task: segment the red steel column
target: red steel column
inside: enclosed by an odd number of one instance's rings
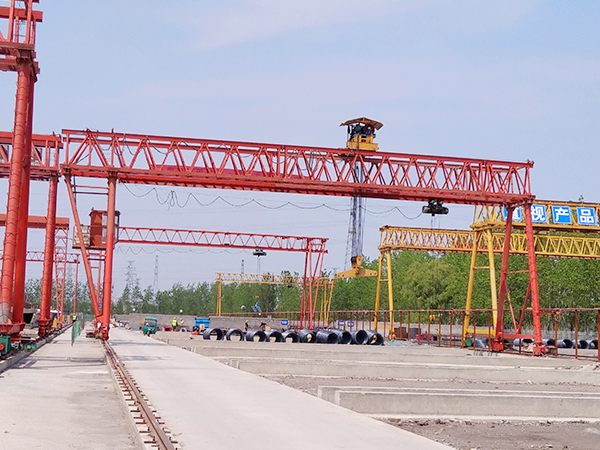
[[[12,300],[15,265],[19,212],[22,177],[22,168],[27,129],[29,84],[31,80],[31,68],[29,64],[22,64],[18,74],[13,141],[13,149],[9,177],[9,182],[3,259],[1,275],[0,306],[0,323],[10,323],[10,312]]]
[[[107,223],[105,263],[103,290],[101,330],[103,340],[107,340],[109,336],[108,334],[110,326],[111,302],[112,278],[112,272],[113,254],[115,242],[115,224],[116,190],[116,176],[110,175],[108,181]]]
[[[544,351],[544,346],[542,342],[541,317],[540,308],[539,292],[534,237],[532,224],[531,203],[524,204],[526,228],[527,244],[529,267],[532,311],[534,330],[534,344],[533,355],[541,355]]]
[[[13,324],[24,323],[23,314],[24,304],[26,269],[26,262],[28,227],[29,204],[31,161],[32,145],[31,139],[32,131],[33,111],[34,83],[35,79],[31,79],[29,85],[27,105],[27,118],[26,133],[24,141],[23,160],[22,164],[21,177],[20,200],[16,248],[15,261],[15,268],[13,296]],[[30,75],[36,76],[32,71]]]
[[[77,302],[78,294],[77,296],[78,288],[78,279],[79,263],[78,256],[76,261],[75,268],[75,285],[74,296],[73,305],[74,303],[73,310],[73,315],[75,316],[77,312]]]
[[[45,336],[49,330],[51,325],[50,317],[52,290],[52,280],[54,260],[56,221],[56,215],[58,176],[51,176],[49,184],[48,207],[47,215],[44,254],[44,260],[41,292],[40,311],[38,335]]]
[[[99,300],[99,296],[94,286],[95,286],[89,254],[85,246],[84,238],[81,223],[78,212],[72,183],[71,182],[71,176],[67,173],[64,178],[68,193],[77,232],[80,244],[80,247],[90,293],[95,319],[100,318]],[[99,281],[98,283],[98,290],[99,288]]]
[[[507,279],[510,250],[510,243],[512,228],[512,222],[514,207],[507,207],[507,215],[505,227],[504,245],[502,257],[500,284],[497,307],[497,321],[495,325],[495,339],[491,343],[493,351],[502,351],[504,348],[504,303],[507,291]]]

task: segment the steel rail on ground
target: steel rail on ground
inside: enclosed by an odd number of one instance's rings
[[[149,433],[154,439],[152,446],[161,450],[175,450],[178,448],[171,440],[163,428],[163,426],[153,412],[145,397],[121,362],[119,360],[114,351],[108,342],[102,341],[110,366],[122,390],[126,393],[131,395],[136,406],[139,406],[139,411],[145,424],[149,429]]]

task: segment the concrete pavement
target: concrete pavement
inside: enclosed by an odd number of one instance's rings
[[[170,346],[132,331],[112,329],[110,341],[115,351],[175,436],[183,448],[245,449],[285,448],[289,450],[326,447],[330,449],[359,450],[382,448],[437,450],[450,448],[280,384],[227,366],[208,358],[176,347]]]
[[[0,374],[0,449],[44,449],[129,450],[138,449],[138,438],[124,409],[123,402],[110,373],[100,342],[80,336],[72,347],[69,330]]]

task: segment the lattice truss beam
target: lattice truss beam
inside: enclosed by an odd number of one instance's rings
[[[382,227],[379,251],[396,250],[430,251],[445,252],[471,253],[473,249],[473,243],[476,238],[478,251],[484,253],[488,253],[488,239],[484,233],[477,234],[472,231],[437,229],[404,228],[399,227]],[[600,259],[600,236],[582,236],[535,234],[534,239],[535,252],[537,256],[574,258],[581,259]],[[512,232],[510,239],[510,252],[514,254],[527,255],[527,242],[525,233]],[[493,253],[501,254],[504,248],[505,236],[503,232],[491,231]]]
[[[145,227],[119,227],[118,241],[122,243],[155,244],[230,248],[276,250],[296,252],[309,252],[326,253],[326,244],[329,238],[320,238],[262,234],[192,230],[151,228]]]
[[[239,283],[289,285],[303,285],[306,281],[305,277],[298,275],[258,274],[235,273],[216,273],[216,280],[224,282]],[[334,282],[332,279],[322,277],[320,281],[323,284]]]
[[[63,172],[76,176],[108,178],[109,174],[114,174],[119,182],[255,190],[395,199],[426,201],[431,198],[442,198],[447,202],[483,204],[517,204],[532,199],[529,174],[533,164],[446,157],[438,157],[369,151],[226,141],[85,131],[63,130],[66,153]],[[365,177],[362,181],[357,178],[358,171]]]

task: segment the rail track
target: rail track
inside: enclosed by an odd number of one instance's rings
[[[147,449],[170,450],[179,450],[179,444],[167,428],[162,420],[122,363],[119,360],[109,343],[103,340],[103,344],[110,367],[115,377],[123,395],[130,413],[143,443]]]

